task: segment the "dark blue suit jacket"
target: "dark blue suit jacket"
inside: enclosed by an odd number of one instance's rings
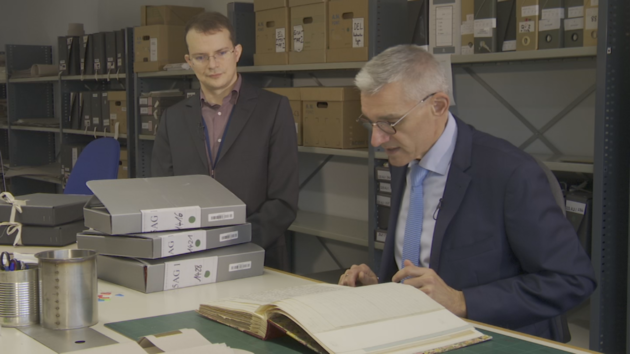
[[[546,175],[532,157],[505,141],[478,131],[456,118],[458,129],[457,140],[434,232],[429,266],[452,288],[463,291],[469,319],[555,340],[561,339],[557,316],[578,305],[592,293],[595,287],[594,274],[589,258],[581,247],[576,234],[554,199]],[[392,167],[392,204],[389,228],[384,250],[380,272],[380,281],[389,281],[398,269],[394,257],[396,225],[406,182],[407,167]]]

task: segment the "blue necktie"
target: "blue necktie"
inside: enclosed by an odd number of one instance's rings
[[[423,204],[423,182],[429,171],[415,163],[411,167],[411,177],[410,175],[411,189],[409,207],[409,211],[407,216],[403,247],[402,258],[400,268],[404,268],[404,260],[408,259],[418,266],[420,254],[420,241],[422,232],[423,214],[424,205]]]

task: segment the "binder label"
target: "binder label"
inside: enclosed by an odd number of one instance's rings
[[[353,48],[357,48],[366,46],[365,45],[364,40],[364,18],[353,18],[352,33],[352,40]]]
[[[564,17],[564,9],[562,8],[554,8],[552,9],[543,9],[541,19],[563,19]]]
[[[191,231],[160,236],[162,244],[162,249],[161,256],[165,257],[206,250],[206,233],[202,230],[193,230]]]
[[[150,41],[150,61],[152,61],[153,62],[158,60],[158,39],[156,38],[151,38]]]
[[[208,221],[210,222],[214,222],[226,220],[230,220],[234,219],[234,212],[232,211],[233,212],[229,212],[210,214],[208,216]]]
[[[574,7],[569,7],[568,10],[568,18],[571,18],[584,17],[584,6],[576,6]]]
[[[276,36],[276,47],[275,52],[277,53],[286,52],[286,30],[283,26],[283,28],[278,28],[275,30]]]
[[[535,32],[535,22],[533,21],[525,21],[519,23],[519,33],[531,33]]]
[[[171,230],[200,228],[201,224],[201,208],[198,206],[191,206],[187,207],[167,208],[145,210],[141,210],[142,218],[142,232],[151,232]]]
[[[304,42],[304,30],[302,25],[298,25],[293,27],[293,51],[297,52],[301,52],[303,50]]]
[[[435,24],[436,28],[436,37],[435,41],[437,47],[452,46],[453,44],[453,6],[437,6],[435,9],[435,14],[436,20]]]
[[[557,18],[553,19],[540,19],[539,22],[539,31],[547,31],[560,29],[561,19]]]
[[[379,205],[389,207],[391,206],[391,199],[389,196],[377,195],[376,200],[377,205]]]
[[[232,231],[234,232],[223,233],[219,235],[219,240],[220,242],[224,242],[236,239],[238,238],[238,231]]]
[[[377,179],[380,180],[390,181],[391,179],[391,175],[390,171],[384,170],[377,170]]]
[[[164,290],[168,290],[193,286],[198,285],[216,283],[218,257],[207,257],[205,258],[191,259],[165,263],[164,286]]]
[[[586,8],[585,21],[585,29],[590,30],[592,30],[597,29],[598,15],[598,8],[588,8],[587,10]]]
[[[585,18],[581,17],[580,18],[576,18],[566,19],[564,22],[564,30],[567,31],[580,30],[584,29],[584,19]]]
[[[491,19],[483,19],[474,21],[474,38],[491,38],[493,33],[493,28],[496,28],[496,17]]]
[[[539,12],[539,6],[537,5],[534,5],[530,6],[523,6],[521,9],[522,16],[520,17],[527,17],[538,16]]]
[[[247,262],[236,263],[232,264],[229,265],[229,272],[244,270],[251,269],[252,265],[252,263],[251,261],[247,261]]]
[[[566,203],[566,211],[569,212],[576,213],[582,215],[584,215],[586,210],[586,205],[585,203],[581,203],[569,200],[567,200]]]

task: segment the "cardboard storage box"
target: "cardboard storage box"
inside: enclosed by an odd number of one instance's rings
[[[135,55],[134,68],[136,72],[151,72],[163,70],[164,65],[174,63],[183,63],[187,50],[184,31],[186,27],[182,26],[153,25],[134,28],[135,48]]]
[[[145,293],[150,293],[218,282],[263,275],[264,259],[264,249],[252,243],[238,245],[172,257],[150,260],[99,255],[97,259],[98,278],[116,284]]]
[[[251,241],[251,224],[238,225],[207,229],[203,229],[169,232],[145,233],[126,235],[108,235],[91,231],[86,231],[77,235],[78,248],[96,250],[98,254],[149,259],[155,259],[174,256],[245,243]]]
[[[287,97],[292,111],[295,123],[296,131],[298,142],[298,146],[301,146],[303,143],[302,136],[303,126],[302,109],[301,92],[300,88],[265,88],[269,91]]]
[[[208,175],[189,175],[182,176],[134,179],[88,181],[87,185],[95,194],[84,208],[85,225],[97,231],[109,234],[125,234],[163,231],[181,229],[191,229],[242,224],[246,222],[246,207],[244,203],[218,182]]]
[[[120,151],[119,166],[118,175],[118,179],[122,179],[129,178],[129,172],[128,165],[129,167],[128,158],[128,150],[125,148],[121,148]]]
[[[254,11],[256,12],[273,9],[281,8],[285,8],[289,6],[288,1],[289,0],[254,0]]]
[[[83,206],[90,200],[91,196],[60,194],[35,193],[16,197],[17,200],[23,201],[27,204],[22,206],[22,213],[16,213],[15,217],[15,221],[26,225],[53,226],[65,224],[83,219]],[[0,200],[0,222],[9,221],[12,207],[12,205]]]
[[[279,8],[270,10],[256,11],[256,52],[254,55],[254,65],[284,65],[288,64],[288,56],[290,35],[289,30],[289,8]]]
[[[165,6],[141,6],[141,26],[160,25],[164,25],[185,26],[188,21],[198,14],[204,12],[206,9],[199,7],[191,7],[167,5]]]
[[[65,246],[76,242],[78,233],[82,232],[85,228],[82,221],[76,221],[71,223],[55,226],[41,226],[23,225],[21,238],[23,246]],[[0,244],[5,245],[12,245],[16,237],[17,233],[7,234],[7,230],[8,226],[0,226]]]
[[[597,46],[597,41],[598,13],[598,0],[585,0],[584,7],[584,25],[583,44],[586,48],[586,46]]]
[[[326,62],[327,39],[327,2],[298,6],[290,8],[290,22],[291,36],[290,40],[291,46],[291,50],[289,54],[289,64],[323,63]]]
[[[127,110],[126,91],[109,91],[108,94],[109,113],[110,131],[115,133],[116,129],[116,125],[118,125],[118,134],[127,134],[128,130],[127,115]]]
[[[460,29],[461,29],[461,55],[467,55],[474,54],[474,10],[475,0],[461,0],[461,21],[462,21]]]
[[[369,59],[368,48],[369,39],[368,32],[369,24],[368,11],[368,0],[333,0],[329,2],[328,21],[328,39],[327,62],[343,62],[366,61]]]
[[[362,125],[355,120],[361,115],[360,94],[355,87],[319,87],[315,88],[301,88],[303,107],[303,142],[304,146],[335,148],[359,148],[368,146],[368,132]]]
[[[517,32],[517,51],[538,50],[538,31],[539,9],[539,0],[516,0],[516,13],[518,29]]]
[[[147,115],[141,115],[141,135],[156,135],[157,131],[157,127],[159,123],[159,116]]]

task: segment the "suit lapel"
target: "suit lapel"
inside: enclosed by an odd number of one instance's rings
[[[237,139],[240,133],[246,124],[253,112],[256,105],[256,100],[258,95],[252,86],[251,86],[243,80],[241,86],[239,93],[238,101],[233,108],[229,124],[217,162],[220,161]]]
[[[206,171],[209,171],[208,160],[206,152],[204,131],[202,123],[201,104],[198,94],[187,99],[186,106],[185,104],[184,121],[188,128],[194,146],[204,166]]]
[[[472,131],[470,127],[462,122],[456,117],[458,131],[455,149],[453,155],[440,209],[436,223],[433,237],[430,262],[430,267],[439,274],[439,265],[443,240],[448,226],[459,209],[471,180],[471,176],[466,173],[471,164],[472,136]]]

